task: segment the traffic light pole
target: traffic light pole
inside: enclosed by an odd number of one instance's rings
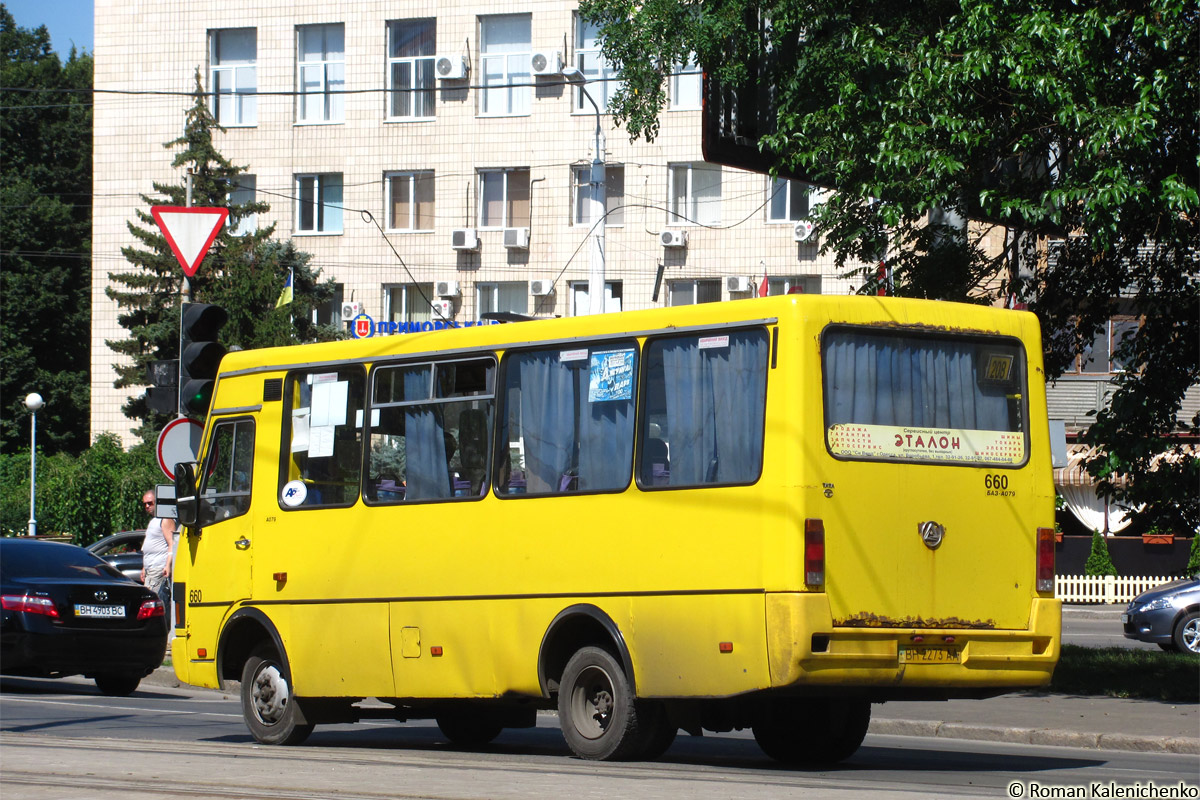
[[[192,291],[189,278],[185,272],[181,286],[181,295],[179,328],[180,332],[179,339],[179,370],[177,388],[177,400],[180,404],[180,413],[182,413],[182,392],[184,383],[183,378],[183,332],[185,304],[193,302]],[[189,168],[186,173],[185,194],[185,207],[192,208],[193,196],[193,171]]]

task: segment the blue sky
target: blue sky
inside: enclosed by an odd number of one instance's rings
[[[93,52],[93,0],[2,0],[19,27],[33,29],[45,24],[50,33],[53,48],[65,61],[73,43],[78,49]]]

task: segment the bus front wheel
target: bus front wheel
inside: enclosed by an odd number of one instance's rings
[[[632,689],[621,665],[613,655],[604,649],[589,646],[580,649],[571,658],[565,667],[559,689],[558,700],[560,723],[565,740],[572,751],[581,758],[592,760],[621,760],[639,757],[645,745],[645,737]]]
[[[825,765],[836,763],[850,757],[858,749],[866,735],[870,720],[870,703],[866,700],[814,698],[773,704],[766,716],[753,726],[754,738],[766,755],[783,763]]]
[[[291,692],[286,666],[270,645],[262,645],[253,652],[243,668],[241,687],[241,702],[245,723],[253,736],[259,743],[275,745],[294,745],[302,742],[312,733],[313,724],[298,724],[298,711]]]

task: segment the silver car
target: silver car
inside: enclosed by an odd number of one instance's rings
[[[1193,578],[1168,583],[1143,593],[1133,600],[1122,615],[1125,637],[1155,644],[1165,650],[1190,652],[1200,655],[1200,579]]]

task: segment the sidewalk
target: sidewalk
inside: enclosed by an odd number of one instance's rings
[[[1094,749],[1178,753],[1200,755],[1200,706],[1118,698],[1031,693],[1014,693],[984,700],[898,701],[873,706],[870,733],[877,734],[1007,742]],[[180,687],[172,669],[163,666],[142,682],[159,686]],[[237,690],[234,685],[229,693],[236,698]]]

